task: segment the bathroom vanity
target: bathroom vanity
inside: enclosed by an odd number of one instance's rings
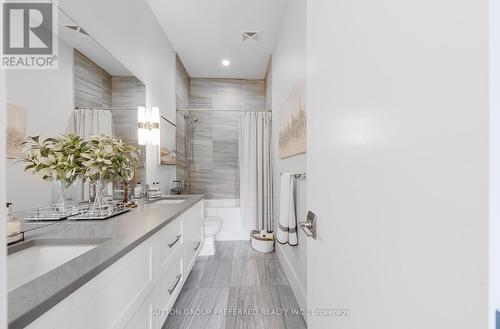
[[[203,195],[183,195],[146,202],[129,212],[104,221],[65,221],[27,232],[26,241],[9,246],[8,267],[9,283],[8,306],[9,328],[80,328],[84,329],[93,328],[161,328],[198,255],[202,239]]]

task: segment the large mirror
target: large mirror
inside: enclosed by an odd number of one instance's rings
[[[83,29],[64,13],[59,11],[59,42],[58,69],[6,70],[7,98],[8,145],[7,166],[7,200],[11,205],[14,212],[50,206],[58,197],[58,192],[54,184],[25,171],[21,142],[29,136],[40,136],[40,140],[51,137],[57,137],[63,134],[75,134],[85,139],[95,135],[112,135],[141,150],[137,138],[137,107],[145,105],[145,85]],[[76,202],[86,199],[90,193],[88,183],[80,183],[81,186],[72,186],[65,194],[66,198]],[[135,172],[134,178],[128,186],[135,186],[137,182],[143,182],[146,176],[144,166],[140,166]],[[114,185],[114,193],[122,187]]]

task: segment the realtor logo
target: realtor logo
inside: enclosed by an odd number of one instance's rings
[[[2,1],[2,30],[3,28],[1,47],[2,51],[1,58],[1,68],[8,69],[48,69],[57,68],[57,52],[58,48],[57,27],[57,9],[50,0],[44,1],[28,2],[16,1]]]

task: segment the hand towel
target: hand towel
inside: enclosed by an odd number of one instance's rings
[[[277,235],[277,239],[279,243],[284,244],[288,243],[293,246],[296,246],[298,242],[297,238],[296,215],[295,210],[294,187],[295,179],[290,173],[283,173],[281,177],[280,200],[280,211]]]

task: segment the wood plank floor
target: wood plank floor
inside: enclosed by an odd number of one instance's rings
[[[162,329],[305,329],[306,325],[302,317],[298,312],[299,308],[288,282],[275,254],[262,254],[252,249],[249,242],[241,241],[217,242],[217,252],[214,256],[198,258],[173,308],[176,313],[168,317]]]

